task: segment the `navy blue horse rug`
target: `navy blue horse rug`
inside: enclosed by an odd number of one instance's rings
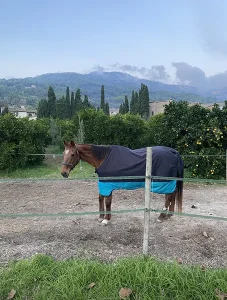
[[[110,147],[110,152],[101,166],[95,170],[99,177],[136,176],[146,176],[146,148],[142,148],[134,150],[121,146],[114,145]],[[184,165],[180,155],[175,149],[163,146],[154,146],[152,149],[152,176],[169,177],[182,178]],[[117,190],[122,189],[131,190],[145,187],[145,178],[121,179],[104,179],[100,178],[98,182],[99,193],[104,196],[109,196],[113,190]],[[153,179],[151,185],[151,191],[160,194],[170,194],[176,190],[176,180]]]

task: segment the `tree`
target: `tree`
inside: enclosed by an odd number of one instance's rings
[[[49,85],[48,94],[48,102],[49,116],[53,117],[54,119],[56,116],[56,96],[54,91],[52,87],[50,86]]]
[[[67,118],[70,118],[71,116],[71,110],[70,105],[71,107],[70,102],[70,93],[69,88],[67,85],[66,91],[66,95],[65,99],[66,105],[66,114]]]
[[[105,104],[105,110],[104,111],[106,115],[110,115],[109,106],[108,102],[106,103]]]
[[[136,113],[137,115],[137,109],[136,104],[135,93],[133,89],[132,93],[130,105],[130,113],[135,115]]]
[[[75,110],[75,101],[74,92],[71,92],[70,107],[70,113],[71,117],[73,117]]]
[[[101,96],[100,109],[103,109],[104,113],[105,111],[105,98],[104,89],[104,85],[102,85],[101,88]]]
[[[81,92],[79,88],[78,88],[75,95],[75,112],[73,113],[78,112],[82,109],[82,105]]]
[[[147,119],[149,118],[149,93],[147,85],[141,84],[141,89],[139,91],[139,111],[142,118]]]
[[[83,108],[87,109],[85,108],[90,108],[91,106],[90,101],[89,103],[88,97],[86,94],[84,97],[83,106],[82,104]]]
[[[68,102],[67,104],[66,99],[63,95],[63,97],[56,101],[56,117],[62,119],[67,119],[68,117]]]
[[[48,103],[46,99],[41,99],[38,104],[37,113],[37,118],[45,118],[49,117],[49,110]]]
[[[124,108],[124,112],[127,113],[129,112],[129,103],[127,95],[125,97]]]

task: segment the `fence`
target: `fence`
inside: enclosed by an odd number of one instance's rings
[[[152,179],[178,180],[193,182],[198,182],[198,179],[186,178],[175,178],[171,177],[151,176],[152,164],[152,147],[147,147],[146,168],[146,176],[126,176],[119,176],[118,179],[135,178],[145,178],[145,203],[144,208],[135,209],[127,210],[114,210],[110,212],[102,212],[98,211],[88,212],[79,212],[65,213],[49,214],[45,213],[41,214],[0,214],[0,218],[14,218],[18,217],[22,218],[37,217],[61,217],[76,216],[101,214],[112,213],[114,214],[121,213],[144,212],[144,221],[143,244],[143,254],[146,255],[148,254],[149,228],[150,218],[150,212],[154,212],[167,213],[166,210],[151,209],[150,207],[151,195],[150,190]],[[227,217],[220,217],[208,215],[201,215],[185,213],[180,213],[174,212],[173,215],[192,217],[210,219],[223,221],[227,221]],[[227,184],[227,154],[226,156],[226,180],[200,179],[199,182],[206,182],[223,184]],[[28,181],[27,179],[0,179],[0,182],[10,182],[15,181],[19,182]],[[98,178],[87,178],[70,178],[66,180],[98,180]],[[46,179],[37,179],[37,181],[48,180]],[[111,177],[105,177],[105,179],[111,179]],[[50,180],[60,180],[58,179],[47,179]],[[59,156],[55,155],[49,154],[53,156]]]

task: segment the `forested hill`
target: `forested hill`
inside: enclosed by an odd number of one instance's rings
[[[93,72],[88,74],[68,73],[55,73],[45,74],[34,77],[30,77],[22,79],[0,79],[0,100],[4,100],[8,103],[15,104],[19,104],[36,105],[41,98],[46,98],[49,85],[53,87],[57,97],[60,97],[65,94],[66,87],[69,86],[70,91],[76,91],[77,88],[80,88],[82,94],[88,95],[89,101],[93,104],[100,104],[100,97],[101,85],[105,85],[105,97],[111,107],[119,107],[119,105],[123,100],[125,95],[128,95],[130,100],[132,90],[138,90],[142,83],[147,84],[149,91],[151,100],[166,100],[170,98],[177,100],[184,100],[192,102],[215,102],[216,98],[209,94],[203,95],[198,92],[196,88],[184,85],[170,85],[138,78],[125,73],[117,72]],[[227,98],[224,94],[222,98],[217,99],[219,101],[225,100]]]

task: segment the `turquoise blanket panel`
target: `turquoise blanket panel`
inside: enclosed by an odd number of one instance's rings
[[[100,194],[104,196],[109,196],[112,192],[114,190],[121,190],[119,189],[132,190],[146,187],[145,186],[145,182],[104,182],[98,181],[98,185],[99,193]],[[160,194],[169,194],[175,191],[176,189],[176,180],[171,180],[173,181],[163,182],[151,182],[151,192],[157,193]]]

